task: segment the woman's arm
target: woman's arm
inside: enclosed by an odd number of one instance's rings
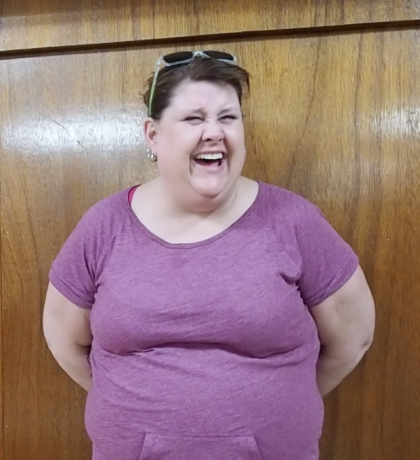
[[[91,385],[91,368],[88,360],[88,356],[92,339],[89,317],[89,311],[79,307],[68,300],[50,283],[48,287],[44,309],[43,322],[44,335],[48,346],[55,359],[65,372],[77,383],[88,392]]]
[[[359,266],[350,279],[336,292],[321,303],[311,308],[312,315],[316,323],[321,344],[321,348],[317,366],[317,380],[319,389],[322,396],[330,392],[353,370],[362,358],[372,343],[374,330],[375,318],[374,302],[362,270]]]

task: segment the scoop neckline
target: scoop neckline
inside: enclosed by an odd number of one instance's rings
[[[261,199],[262,189],[262,185],[260,181],[256,180],[258,186],[258,190],[255,199],[244,213],[240,217],[221,232],[211,237],[201,241],[188,243],[171,243],[159,237],[146,227],[139,219],[133,210],[129,201],[129,193],[134,187],[139,188],[141,184],[131,187],[125,191],[125,206],[128,207],[128,211],[131,219],[133,219],[137,227],[150,239],[162,246],[172,249],[188,249],[196,248],[208,245],[222,238],[228,234],[233,230],[253,212]]]

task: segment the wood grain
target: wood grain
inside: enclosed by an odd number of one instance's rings
[[[27,0],[0,0],[0,51],[80,45],[125,42],[154,39],[187,37],[249,31],[268,31],[357,24],[374,24],[380,22],[393,22],[420,20],[420,0],[328,0],[243,0],[214,0],[210,1],[196,0],[103,0],[81,1],[65,0],[61,1],[49,0],[38,2]]]
[[[248,155],[246,175],[276,184],[299,193],[319,205],[329,220],[358,252],[379,308],[375,344],[359,368],[328,398],[321,460],[418,460],[420,423],[420,370],[416,364],[420,355],[419,310],[420,286],[416,275],[420,273],[418,212],[420,201],[420,67],[412,64],[420,60],[419,30],[395,31],[212,43],[91,53],[0,61],[2,168],[1,196],[2,252],[3,385],[5,426],[4,453],[6,460],[57,460],[89,460],[91,451],[83,427],[84,394],[64,376],[47,351],[41,334],[41,311],[50,263],[80,217],[93,203],[115,191],[155,176],[154,166],[146,161],[142,126],[144,112],[138,101],[144,80],[151,74],[157,56],[170,50],[202,47],[223,49],[235,53],[252,75],[252,95],[245,105]]]
[[[5,368],[8,383],[4,389],[6,405],[10,415],[4,421],[5,442],[9,445],[3,457],[10,460],[27,459],[60,458],[60,453],[69,452],[62,458],[71,458],[72,449],[80,450],[80,439],[86,438],[79,428],[82,417],[82,394],[61,375],[57,376],[57,369],[52,367],[41,336],[41,324],[42,300],[45,293],[46,276],[44,259],[51,241],[44,231],[45,221],[54,222],[54,215],[38,200],[39,212],[30,213],[31,204],[37,195],[28,184],[24,175],[2,164],[2,200],[5,195],[3,185],[9,190],[2,212],[2,261],[1,266],[3,283],[6,288],[2,292],[2,318],[7,327],[2,335],[3,352],[2,364]],[[13,108],[13,93],[17,90],[9,79],[7,66],[2,62],[0,68],[2,114],[11,115],[16,112]],[[1,119],[2,160],[8,152],[8,143],[4,135],[7,131],[7,122],[19,125],[19,120]],[[24,161],[24,150],[13,151],[14,161]],[[45,185],[36,184],[36,190],[46,190],[51,179],[47,174]],[[31,114],[29,103],[22,111]],[[24,73],[17,78],[23,80],[29,76]],[[67,401],[66,407],[60,403],[61,397]],[[55,439],[52,445],[45,436]],[[42,244],[36,242],[37,235]]]
[[[2,176],[2,157],[3,159],[2,150],[2,139],[0,135],[0,460],[4,459],[3,452],[4,429],[3,418],[3,368],[2,363],[3,359],[2,340],[3,335],[2,332],[3,327],[2,316],[2,275],[1,277],[3,264],[2,257],[2,238],[3,230],[2,232],[1,205],[1,198]],[[0,81],[5,79],[6,75],[3,75],[0,70]],[[3,102],[4,96],[2,97],[0,94],[0,103]],[[3,103],[1,107],[4,107]]]

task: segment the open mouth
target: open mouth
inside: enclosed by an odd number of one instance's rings
[[[216,153],[200,154],[195,157],[194,160],[196,163],[205,166],[221,166],[225,158],[225,157],[224,153],[219,152],[221,153]]]

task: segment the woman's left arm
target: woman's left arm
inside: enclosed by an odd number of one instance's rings
[[[372,343],[375,323],[375,312],[373,299],[362,270],[359,266],[349,280],[337,291],[321,303],[311,308],[310,310],[317,326],[321,347],[319,358],[317,364],[317,381],[319,390],[322,396],[332,391],[358,364]]]

